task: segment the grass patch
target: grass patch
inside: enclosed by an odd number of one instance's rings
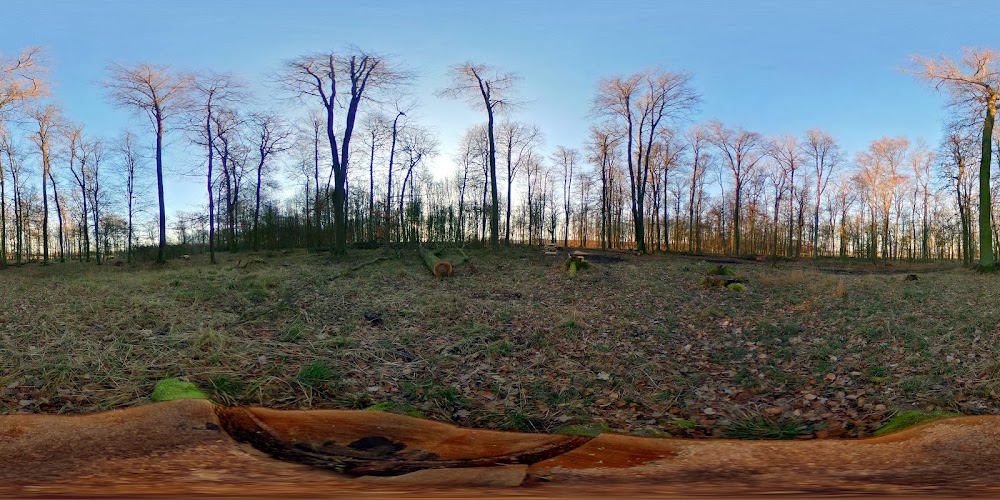
[[[781,440],[793,439],[798,435],[809,432],[809,426],[799,421],[788,419],[780,419],[757,416],[745,415],[734,420],[724,435],[729,438],[752,440],[762,439]]]
[[[880,436],[900,431],[910,427],[940,419],[961,416],[961,414],[948,412],[905,411],[894,414],[884,426],[874,432],[873,436]]]
[[[296,380],[303,386],[310,388],[319,388],[327,384],[333,380],[335,376],[333,369],[327,362],[317,361],[305,365],[301,367],[296,376]]]

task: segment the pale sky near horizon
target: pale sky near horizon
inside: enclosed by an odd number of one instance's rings
[[[452,153],[465,129],[483,121],[482,112],[433,94],[446,85],[448,67],[469,60],[491,64],[520,74],[519,96],[527,103],[514,114],[517,119],[538,125],[545,135],[544,152],[551,152],[557,145],[581,148],[594,121],[588,112],[599,79],[656,65],[668,70],[691,72],[703,102],[691,121],[717,120],[767,134],[801,134],[808,128],[823,128],[835,136],[850,156],[881,136],[905,135],[937,145],[944,115],[944,97],[898,68],[908,66],[911,54],[957,56],[963,46],[1000,48],[1000,15],[990,2],[910,1],[735,0],[695,1],[392,1],[216,0],[127,1],[5,0],[3,14],[8,21],[0,33],[0,53],[11,57],[28,45],[44,47],[54,83],[52,97],[72,120],[83,123],[92,134],[113,137],[128,124],[129,114],[113,109],[99,87],[110,62],[145,62],[189,70],[233,71],[250,81],[263,81],[287,59],[306,53],[356,46],[390,56],[416,73],[412,93],[420,103],[414,118],[437,133],[441,151],[431,167],[439,174],[453,168]],[[168,213],[203,202],[199,179],[174,178],[167,188]],[[171,144],[173,159],[187,146],[180,139]],[[146,122],[134,121],[133,129],[148,135]]]

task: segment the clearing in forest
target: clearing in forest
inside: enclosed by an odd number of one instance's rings
[[[998,353],[1000,295],[994,278],[944,263],[880,264],[820,260],[778,263],[735,261],[723,264],[746,286],[744,291],[702,285],[707,270],[720,264],[709,257],[612,255],[571,276],[563,268],[564,255],[544,255],[542,250],[515,248],[500,252],[470,251],[470,261],[448,278],[433,278],[416,250],[402,251],[372,263],[383,251],[355,251],[342,260],[304,252],[223,255],[215,267],[202,255],[160,266],[119,266],[66,263],[5,269],[0,276],[0,413],[84,413],[144,403],[158,379],[173,377],[191,381],[220,403],[289,408],[370,408],[425,417],[471,427],[592,434],[606,430],[644,435],[798,438],[870,435],[898,411],[921,410],[970,414],[995,413],[1000,392]]]

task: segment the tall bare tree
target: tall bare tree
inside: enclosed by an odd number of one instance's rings
[[[81,232],[80,236],[82,245],[78,257],[82,261],[90,262],[90,235],[87,217],[89,213],[88,205],[90,197],[88,193],[90,190],[89,185],[90,175],[89,171],[90,151],[85,145],[85,140],[82,127],[78,125],[68,125],[63,128],[68,155],[69,169],[77,186],[80,190],[80,197],[82,206],[81,217],[78,223]]]
[[[497,114],[512,106],[511,95],[519,78],[515,75],[484,64],[470,62],[454,66],[451,71],[452,84],[440,92],[441,95],[464,99],[472,105],[482,103],[487,115],[489,178],[491,192],[490,223],[490,245],[494,248],[499,248],[499,197],[496,174],[496,144],[494,128]]]
[[[399,124],[400,118],[406,117],[405,111],[398,110],[392,124],[391,135],[390,153],[388,165],[387,194],[385,208],[385,247],[388,251],[390,239],[392,223],[393,220],[391,216],[392,208],[392,196],[393,192],[392,188],[395,158],[396,149],[399,137]]]
[[[38,148],[41,157],[42,167],[42,207],[43,217],[42,230],[43,264],[48,264],[49,256],[49,240],[48,225],[49,220],[48,207],[48,192],[49,174],[51,170],[51,162],[53,143],[59,125],[60,115],[58,108],[53,105],[48,105],[44,107],[32,109],[29,114],[37,126],[31,134],[31,138]]]
[[[820,204],[834,170],[841,160],[841,149],[833,136],[819,129],[811,129],[806,131],[806,137],[802,147],[805,156],[812,161],[815,185],[815,202],[813,216],[813,258],[817,257],[819,249],[819,222]]]
[[[620,155],[620,138],[615,133],[611,126],[592,127],[587,146],[588,150],[589,160],[598,168],[601,186],[601,203],[600,242],[602,249],[607,249],[611,240],[611,200],[613,189],[614,172],[617,168]]]
[[[796,195],[796,181],[795,176],[803,161],[801,148],[797,138],[789,134],[769,139],[765,145],[765,149],[768,155],[775,159],[783,170],[787,179],[787,187],[789,191],[788,216],[789,226],[788,224],[787,249],[788,255],[798,257],[801,249],[801,241],[793,245],[794,233],[794,202]]]
[[[734,198],[733,227],[733,252],[738,255],[741,251],[741,212],[742,198],[745,185],[748,179],[753,176],[757,165],[763,156],[763,144],[760,134],[742,129],[730,129],[725,127],[719,122],[714,122],[710,125],[712,132],[712,142],[721,153],[733,176]]]
[[[506,184],[506,206],[504,240],[504,245],[510,245],[510,236],[511,230],[510,226],[513,202],[512,197],[512,188],[516,174],[522,167],[527,158],[531,155],[533,147],[537,146],[541,139],[541,134],[537,127],[514,121],[507,121],[500,124],[498,135],[502,146],[507,169]]]
[[[696,125],[687,131],[685,135],[687,145],[691,152],[691,168],[689,180],[688,221],[689,238],[688,243],[688,252],[700,251],[700,237],[701,215],[700,207],[703,193],[705,175],[711,163],[711,156],[707,150],[711,135],[709,128],[704,125]]]
[[[150,120],[155,132],[155,156],[159,217],[159,238],[157,262],[166,262],[166,220],[163,178],[163,142],[166,131],[166,123],[179,114],[186,112],[190,107],[189,92],[194,81],[193,77],[176,72],[168,67],[146,64],[137,64],[130,66],[114,64],[108,68],[109,79],[103,84],[113,102],[118,105],[139,112],[145,113]]]
[[[575,168],[579,154],[577,150],[558,145],[552,159],[561,171],[563,184],[564,239],[563,247],[568,247],[568,240],[570,219],[572,208],[572,182]]]
[[[116,145],[116,149],[119,156],[119,169],[125,180],[125,189],[127,214],[126,239],[126,261],[130,264],[133,260],[133,242],[135,238],[134,219],[138,194],[137,175],[141,160],[134,135],[127,129],[120,137]],[[210,192],[209,198],[211,202],[212,197]]]
[[[982,114],[982,133],[980,162],[979,221],[980,256],[979,269],[983,271],[996,271],[996,263],[993,242],[991,195],[990,191],[993,131],[1000,102],[1000,54],[991,49],[965,49],[960,63],[943,55],[936,60],[913,55],[913,61],[916,67],[909,71],[918,77],[934,84],[936,88],[949,90],[952,106]]]
[[[104,241],[105,247],[102,249],[102,234],[100,229],[101,211],[103,198],[103,194],[100,183],[101,177],[101,172],[100,167],[105,155],[105,148],[102,140],[95,139],[85,144],[85,147],[89,150],[90,164],[90,173],[91,178],[89,194],[92,220],[94,229],[95,251],[96,264],[100,265],[102,263],[103,255],[107,253],[106,241]]]
[[[268,158],[281,153],[291,148],[292,130],[284,124],[278,116],[271,113],[260,112],[251,114],[250,124],[255,140],[257,156],[254,209],[252,229],[254,250],[260,250],[259,224],[263,175]]]
[[[593,107],[596,113],[610,118],[624,128],[623,135],[626,144],[625,148],[632,199],[631,204],[637,249],[641,253],[647,253],[645,237],[645,199],[650,170],[651,152],[658,128],[667,121],[680,118],[695,107],[700,98],[690,84],[692,77],[689,73],[668,72],[657,69],[649,69],[627,77],[617,76],[601,80]]]
[[[356,49],[348,54],[329,52],[304,56],[285,62],[284,82],[296,94],[302,97],[309,96],[317,98],[325,111],[326,134],[330,147],[334,187],[331,199],[334,214],[332,252],[339,255],[346,254],[347,231],[346,204],[350,145],[361,102],[402,82],[405,75],[393,68],[385,58]],[[339,123],[336,111],[341,104],[347,109],[339,138],[337,131]],[[340,93],[342,86],[346,86],[348,93]]]
[[[210,73],[199,77],[193,82],[194,98],[204,116],[204,127],[198,127],[207,151],[207,166],[206,183],[208,198],[209,239],[208,244],[211,264],[216,264],[215,246],[216,232],[214,198],[214,173],[215,143],[216,133],[212,128],[217,108],[224,106],[230,106],[235,102],[243,98],[243,83],[230,74],[218,74]]]

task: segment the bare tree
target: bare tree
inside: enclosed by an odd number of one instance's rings
[[[215,226],[214,181],[215,133],[212,128],[215,117],[216,108],[220,106],[229,106],[233,103],[243,98],[243,84],[233,76],[229,74],[209,74],[198,77],[193,83],[194,97],[198,102],[200,110],[204,115],[204,127],[199,130],[207,150],[207,164],[206,185],[208,197],[208,224],[209,239],[208,244],[211,264],[216,264],[215,247],[216,230]]]
[[[820,204],[834,170],[841,160],[841,150],[834,137],[819,129],[811,129],[806,131],[806,140],[802,146],[806,157],[812,160],[815,185],[815,199],[813,225],[813,258],[817,257],[819,248],[819,220]]]
[[[390,152],[388,167],[387,194],[385,208],[385,247],[388,251],[392,222],[391,214],[392,208],[392,186],[396,148],[399,137],[399,119],[406,116],[404,111],[398,110],[392,124]]]
[[[368,218],[366,226],[366,236],[370,243],[376,241],[376,228],[377,224],[375,202],[375,167],[377,152],[383,144],[389,134],[388,121],[387,117],[380,113],[374,113],[367,116],[364,124],[366,133],[362,140],[369,146],[369,175]]]
[[[512,208],[512,187],[516,174],[521,168],[526,160],[532,153],[532,148],[538,145],[541,139],[541,134],[537,127],[518,122],[508,121],[500,124],[498,135],[502,146],[507,169],[506,186],[506,207],[504,244],[510,246],[510,227]]]
[[[426,129],[415,126],[408,126],[400,138],[400,151],[403,157],[406,173],[401,183],[399,198],[399,210],[401,234],[401,241],[417,241],[415,231],[408,230],[407,213],[405,202],[406,188],[408,183],[413,193],[414,168],[437,153],[437,141]]]
[[[600,170],[601,194],[601,205],[600,242],[602,249],[607,249],[611,240],[611,197],[613,190],[614,171],[616,170],[620,155],[620,138],[615,135],[611,126],[592,127],[588,146],[589,160]]]
[[[85,147],[85,140],[82,127],[78,125],[69,125],[64,128],[64,136],[66,141],[69,158],[68,167],[80,191],[80,196],[82,207],[82,215],[78,223],[81,230],[82,250],[77,257],[82,261],[90,262],[90,239],[89,224],[87,220],[89,196],[89,183],[90,177],[89,172],[90,150]]]
[[[712,142],[721,153],[732,173],[734,189],[733,244],[734,254],[740,254],[741,248],[741,236],[740,232],[742,195],[747,179],[753,176],[757,164],[763,156],[761,136],[757,133],[740,129],[730,129],[725,127],[719,122],[713,122],[710,126],[712,133]]]
[[[914,69],[908,70],[918,77],[934,84],[937,89],[948,89],[952,105],[982,114],[982,133],[980,162],[979,223],[980,253],[979,269],[983,271],[996,271],[996,264],[993,243],[991,196],[990,190],[993,130],[1000,101],[1000,54],[990,49],[965,49],[960,63],[944,56],[934,59],[913,56]]]
[[[575,166],[577,162],[579,154],[577,150],[558,145],[552,159],[561,170],[563,185],[564,237],[564,247],[568,247],[569,226],[572,206],[571,197],[573,179]]]
[[[711,135],[709,128],[703,125],[696,125],[686,132],[686,141],[691,153],[691,174],[689,180],[689,210],[688,219],[689,231],[688,252],[700,251],[700,237],[701,215],[700,207],[704,189],[704,181],[705,175],[711,163],[711,157],[706,147],[709,143]]]
[[[137,186],[137,172],[140,165],[140,157],[137,147],[135,137],[130,131],[126,130],[122,134],[117,142],[116,147],[117,152],[120,156],[119,167],[125,181],[126,206],[127,212],[126,243],[126,261],[131,263],[133,259],[134,221],[138,191]],[[209,198],[211,202],[212,197],[210,192]]]
[[[96,139],[85,144],[85,148],[89,149],[91,182],[89,195],[91,199],[90,203],[94,232],[96,264],[100,265],[102,263],[103,255],[107,253],[106,241],[103,242],[105,246],[102,250],[102,241],[100,227],[100,221],[102,194],[100,181],[101,177],[100,172],[100,167],[104,157],[104,144],[100,139]]]
[[[930,252],[929,217],[931,168],[936,160],[934,152],[923,141],[919,141],[910,152],[908,160],[914,172],[916,184],[916,191],[914,195],[914,206],[919,199],[922,208],[920,216],[921,233],[920,242],[920,259],[930,259]],[[915,233],[915,223],[913,227]]]
[[[145,113],[152,123],[156,137],[155,154],[159,218],[159,243],[157,262],[162,263],[166,261],[165,253],[166,245],[166,219],[163,180],[163,164],[162,153],[167,121],[189,109],[189,91],[194,81],[193,77],[172,71],[169,67],[144,64],[129,66],[114,64],[108,68],[110,79],[103,84],[113,102],[120,106]]]
[[[41,49],[37,47],[31,47],[22,51],[18,57],[9,59],[0,55],[0,121],[3,117],[3,113],[7,108],[16,106],[19,102],[46,95],[45,72],[39,60]]]
[[[268,158],[274,155],[279,154],[291,148],[291,142],[292,130],[284,124],[277,115],[260,112],[251,114],[250,125],[256,141],[257,157],[254,209],[252,230],[253,238],[253,250],[259,250],[260,244],[258,225],[260,216],[261,190],[263,179],[263,173]]]
[[[492,204],[490,210],[490,245],[494,248],[499,248],[499,198],[496,175],[496,144],[494,132],[496,114],[511,106],[511,95],[519,78],[515,75],[484,64],[467,62],[451,68],[452,85],[439,93],[442,95],[464,99],[472,105],[483,104],[487,115],[489,174]]]
[[[794,227],[794,208],[793,204],[796,196],[796,190],[795,175],[802,162],[802,149],[798,141],[794,136],[784,135],[769,140],[765,145],[765,149],[768,155],[775,159],[784,171],[787,178],[787,186],[789,191],[788,216],[788,234],[787,249],[788,255],[797,257],[800,255],[801,241],[793,245]],[[775,221],[777,222],[777,215]]]
[[[7,134],[3,126],[5,111],[14,107],[21,102],[44,95],[46,91],[44,77],[44,69],[39,62],[40,48],[34,47],[25,50],[17,57],[9,60],[0,55],[0,133]],[[7,239],[6,235],[7,221],[6,190],[6,174],[4,168],[0,164],[0,234],[0,268],[6,266],[7,258]]]
[[[646,253],[644,208],[647,185],[649,178],[652,144],[657,135],[657,130],[666,120],[677,119],[689,112],[700,100],[690,84],[692,76],[686,73],[667,72],[656,69],[651,69],[626,77],[616,76],[601,81],[594,102],[594,111],[601,115],[608,116],[624,128],[625,150],[632,198],[631,203],[637,250],[642,253]]]
[[[41,156],[42,168],[42,205],[43,217],[42,230],[43,264],[48,264],[49,253],[48,236],[48,203],[47,186],[49,182],[49,176],[51,169],[52,144],[59,126],[60,112],[54,105],[48,105],[44,107],[32,109],[29,113],[36,125],[36,129],[31,133],[31,138],[38,148]]]
[[[363,100],[370,99],[373,93],[386,90],[401,83],[405,76],[390,66],[387,60],[380,56],[354,49],[353,53],[344,55],[332,52],[302,56],[285,63],[284,82],[299,97],[309,96],[317,98],[325,111],[326,133],[330,148],[332,173],[334,180],[334,187],[331,199],[334,213],[332,251],[336,254],[345,254],[347,237],[346,203],[350,145],[360,105]],[[341,103],[347,110],[339,138],[337,133],[338,119],[336,111]],[[339,92],[341,84],[347,86],[349,93],[345,95]]]

